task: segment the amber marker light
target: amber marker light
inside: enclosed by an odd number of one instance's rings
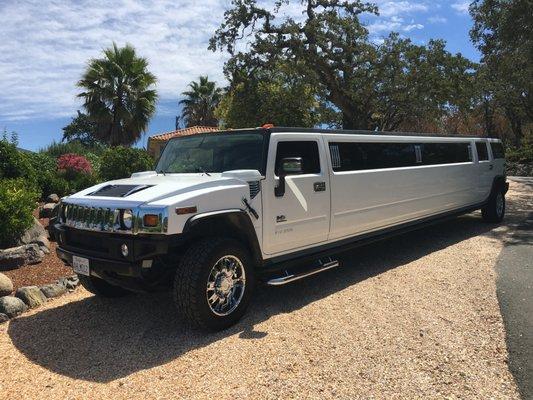
[[[143,225],[147,227],[156,227],[159,223],[159,216],[156,214],[145,214],[143,218]]]
[[[195,206],[192,206],[188,207],[180,207],[175,209],[176,213],[176,214],[181,215],[195,213],[197,212],[197,207]]]

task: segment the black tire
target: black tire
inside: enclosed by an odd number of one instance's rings
[[[218,238],[206,238],[196,243],[187,250],[181,260],[175,275],[173,290],[174,302],[178,311],[193,327],[211,331],[216,331],[225,329],[236,323],[245,312],[250,301],[255,283],[254,270],[250,253],[241,243],[235,240]],[[207,285],[213,269],[217,262],[225,257],[235,257],[239,260],[245,275],[245,282],[243,288],[243,293],[235,309],[226,315],[217,315],[208,302]]]
[[[481,209],[482,215],[483,220],[487,222],[494,223],[498,223],[502,221],[504,217],[505,213],[505,192],[502,190],[497,190],[491,195],[487,204]]]
[[[94,294],[98,296],[109,298],[114,298],[123,297],[132,293],[132,292],[128,290],[118,286],[113,285],[99,278],[93,276],[89,277],[84,275],[78,275],[80,283],[85,289]]]

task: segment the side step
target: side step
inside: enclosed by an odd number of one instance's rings
[[[340,265],[338,261],[329,257],[323,260],[322,259],[318,261],[318,266],[311,269],[307,269],[297,273],[292,274],[285,270],[285,275],[283,276],[270,279],[266,282],[267,285],[276,286],[284,285],[297,280],[319,273],[339,266]]]

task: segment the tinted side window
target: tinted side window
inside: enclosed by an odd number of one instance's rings
[[[320,173],[320,163],[318,145],[317,141],[285,141],[278,143],[277,147],[275,167],[275,174],[279,176],[279,168],[280,162],[283,158],[292,157],[301,157],[303,162],[303,173],[307,174],[310,173]]]
[[[469,162],[470,160],[469,143],[424,143],[420,145],[422,156],[422,164],[427,165]]]
[[[333,142],[329,144],[333,168],[334,171],[345,171],[403,167],[416,165],[416,157],[413,143],[375,143]]]
[[[492,142],[490,143],[494,159],[499,159],[497,158],[503,159],[505,156],[504,149],[502,143],[496,142]]]
[[[488,156],[488,152],[486,144],[483,142],[476,142],[476,148],[478,156],[478,160],[480,161],[484,161],[489,159]]]

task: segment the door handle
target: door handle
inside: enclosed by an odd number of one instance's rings
[[[489,166],[489,170],[492,170],[493,169],[493,165],[491,163]]]
[[[316,192],[325,191],[326,189],[326,183],[324,182],[316,182],[312,185],[314,186],[314,191]]]

